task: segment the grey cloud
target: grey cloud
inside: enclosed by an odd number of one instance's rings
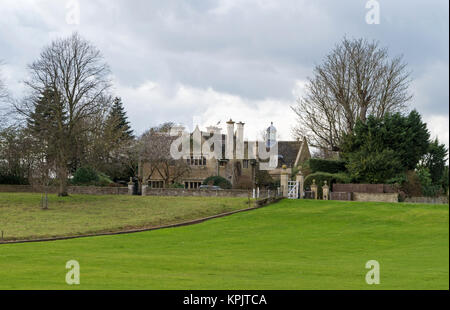
[[[307,1],[297,0],[275,1],[209,1],[80,0],[81,12],[80,26],[66,25],[65,20],[65,1],[42,0],[33,5],[24,0],[5,0],[0,12],[7,16],[0,21],[0,58],[4,58],[11,68],[17,68],[13,83],[23,78],[25,65],[37,57],[41,47],[56,37],[68,34],[75,30],[92,41],[101,49],[112,69],[119,87],[136,88],[148,81],[159,83],[168,99],[175,94],[178,84],[204,90],[211,88],[218,92],[227,93],[249,99],[248,105],[267,98],[293,101],[292,89],[296,80],[304,80],[311,74],[314,64],[320,63],[326,54],[344,36],[379,40],[381,46],[387,46],[392,56],[403,54],[412,71],[414,100],[411,104],[425,114],[448,114],[448,75],[448,1],[393,1],[379,0],[381,7],[381,24],[368,26],[365,22],[365,1],[356,0],[336,1]],[[148,116],[153,123],[176,113],[193,114],[199,111],[177,109],[171,106],[154,106],[149,102],[154,113]],[[136,115],[137,126],[141,128],[144,121],[136,109],[131,114]],[[20,9],[8,10],[17,5],[21,2]],[[439,69],[435,64],[446,67],[447,71]],[[139,108],[130,103],[131,110]]]

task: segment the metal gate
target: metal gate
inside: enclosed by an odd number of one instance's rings
[[[291,199],[299,199],[299,182],[297,181],[288,181],[288,198]]]

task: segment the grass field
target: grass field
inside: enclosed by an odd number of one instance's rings
[[[10,193],[0,193],[0,231],[3,231],[5,240],[33,239],[37,238],[86,234],[102,231],[114,231],[137,228],[145,226],[157,226],[182,222],[248,207],[247,199],[241,198],[187,197],[179,198],[175,197],[137,196],[118,196],[72,195],[68,197],[61,198],[54,195],[49,195],[49,210],[43,210],[39,208],[40,194]]]
[[[297,200],[284,200],[276,204],[260,209],[212,220],[196,225],[123,235],[93,237],[50,242],[0,245],[0,289],[444,289],[449,290],[449,205],[425,205]],[[65,263],[73,258],[80,263],[81,285],[71,287],[65,283]],[[365,265],[368,260],[376,260],[380,263],[381,285],[367,285],[365,281]]]

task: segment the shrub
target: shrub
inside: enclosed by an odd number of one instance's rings
[[[306,177],[304,183],[304,187],[305,189],[310,187],[313,182],[313,180],[315,180],[315,184],[318,185],[318,197],[321,198],[322,196],[322,187],[326,181],[329,186],[331,191],[331,185],[335,183],[349,183],[351,182],[351,178],[346,174],[342,173],[337,173],[333,174],[324,172],[317,172],[311,174]]]
[[[431,175],[427,167],[420,167],[416,169],[416,173],[419,179],[422,186],[422,191],[424,196],[433,197],[438,196],[441,192],[441,185],[437,184],[437,185],[433,184],[432,181]]]
[[[420,181],[419,177],[415,171],[409,171],[399,176],[399,180],[395,183],[400,185],[401,191],[408,197],[418,197],[423,195],[421,182]]]
[[[172,184],[171,185],[170,183],[169,188],[184,188],[185,186],[183,184],[179,183],[174,183]]]
[[[23,177],[15,175],[7,174],[0,174],[0,184],[17,185],[28,185],[29,183],[27,179]]]
[[[360,150],[346,155],[348,158],[347,168],[352,179],[360,183],[368,183],[375,184],[384,183],[398,175],[402,172],[402,166],[396,154],[396,152],[390,149],[385,149],[380,152],[376,151],[372,152],[365,150]]]
[[[76,171],[72,180],[73,185],[85,185],[94,183],[100,181],[100,179],[99,175],[93,168],[89,167],[81,167],[76,170]]]
[[[256,186],[261,187],[267,187],[271,186],[274,182],[274,180],[270,175],[267,170],[259,170],[259,168],[256,172],[255,178]]]
[[[312,158],[310,159],[309,160],[309,166],[311,170],[312,173],[320,172],[335,173],[345,172],[346,170],[345,163],[346,165],[345,161],[341,160],[337,160],[317,159]]]
[[[226,179],[220,176],[211,176],[207,178],[203,181],[204,186],[205,185],[211,185],[218,186],[223,189],[230,189],[232,188],[232,184]]]
[[[251,177],[250,177],[246,175],[241,175],[243,176],[240,176],[238,181],[237,184],[236,188],[241,189],[249,189],[253,188],[253,183]]]
[[[97,173],[98,175],[98,180],[93,182],[93,185],[100,186],[110,186],[110,184],[114,184],[114,183],[110,178],[110,177],[105,174],[101,173]]]
[[[305,162],[298,166],[297,170],[301,172],[305,177],[310,174],[312,173],[312,171],[310,165],[310,160],[306,160]]]

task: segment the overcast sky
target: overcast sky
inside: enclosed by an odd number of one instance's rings
[[[169,120],[191,127],[193,122],[205,126],[229,119],[245,122],[246,137],[252,139],[273,121],[283,139],[291,139],[291,129],[296,120],[291,108],[315,65],[344,37],[373,39],[389,49],[391,57],[402,54],[412,73],[411,90],[415,97],[410,105],[422,114],[432,134],[448,145],[449,137],[449,49],[449,28],[448,1],[404,1],[380,0],[380,24],[366,24],[366,0],[333,1],[227,0],[169,1],[79,0],[80,15],[79,24],[72,24],[73,1],[57,0],[0,0],[0,59],[4,60],[3,73],[10,90],[16,98],[23,94],[22,80],[26,77],[26,65],[37,58],[41,49],[54,39],[77,31],[101,50],[112,71],[114,83],[113,94],[122,97],[132,125],[138,134],[150,127]]]

